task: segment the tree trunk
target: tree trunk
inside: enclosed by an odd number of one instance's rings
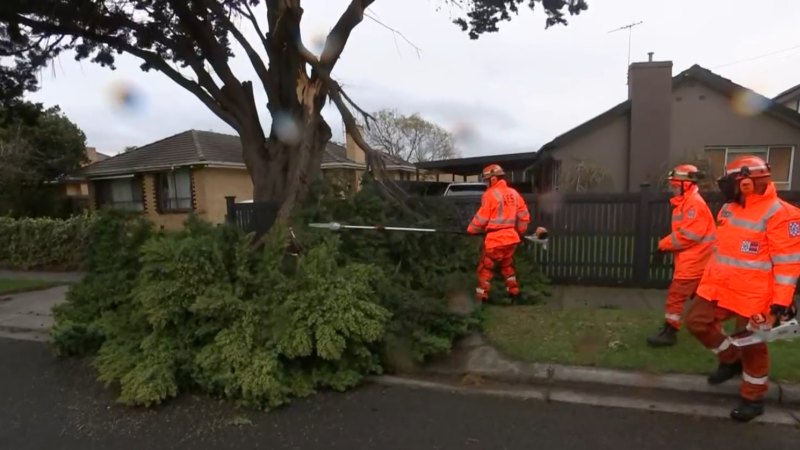
[[[254,201],[266,201],[277,202],[281,205],[278,218],[281,223],[288,220],[295,206],[302,201],[307,191],[309,184],[319,172],[325,147],[331,136],[331,130],[318,111],[302,128],[298,141],[284,142],[276,136],[261,139],[256,133],[242,137],[242,142],[245,160],[250,172],[254,187]]]

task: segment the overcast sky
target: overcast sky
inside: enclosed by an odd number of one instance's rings
[[[621,26],[643,20],[632,32],[631,61],[643,61],[652,50],[656,60],[672,60],[676,74],[696,63],[770,97],[800,82],[800,0],[759,0],[757,9],[753,0],[589,0],[589,11],[569,19],[569,26],[544,29],[544,12],[527,10],[496,33],[474,41],[450,22],[457,9],[442,8],[443,0],[377,0],[367,11],[375,18],[396,29],[421,50],[420,54],[400,37],[369,17],[355,30],[334,73],[354,100],[367,110],[394,108],[405,114],[418,113],[457,134],[459,150],[465,156],[535,150],[558,135],[624,100],[627,94],[628,31],[608,32]],[[234,132],[193,97],[158,72],[142,73],[135,58],[122,56],[115,71],[63,56],[41,75],[42,89],[29,97],[50,106],[57,104],[85,131],[89,145],[111,155],[129,146],[138,146],[189,129]],[[350,0],[304,0],[303,38],[312,48],[329,31]],[[139,94],[136,107],[122,108],[113,93],[121,85]],[[341,119],[332,107],[323,111],[334,132],[334,140],[343,141]],[[246,59],[237,57],[236,69],[241,79],[253,79]],[[271,120],[263,107],[262,121],[267,128]]]

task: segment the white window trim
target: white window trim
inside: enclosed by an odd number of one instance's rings
[[[724,165],[729,164],[729,155],[733,154],[762,153],[766,153],[766,161],[770,162],[770,152],[771,148],[782,148],[787,147],[791,149],[790,156],[788,180],[786,181],[778,181],[772,180],[777,184],[788,186],[786,190],[791,190],[794,170],[794,164],[796,148],[794,145],[771,145],[767,146],[734,146],[730,147],[722,146],[706,146],[704,150],[725,149],[725,156]]]

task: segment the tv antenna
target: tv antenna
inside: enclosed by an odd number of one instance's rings
[[[628,66],[630,66],[631,43],[632,35],[632,29],[637,26],[643,23],[643,20],[638,22],[629,24],[613,30],[609,31],[609,34],[627,29],[629,33],[628,40]]]

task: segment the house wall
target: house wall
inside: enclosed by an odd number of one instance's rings
[[[712,146],[742,146],[791,145],[795,147],[795,154],[792,181],[792,188],[800,188],[800,171],[798,167],[800,144],[800,129],[766,114],[748,115],[743,113],[725,96],[690,80],[679,86],[673,91],[671,163],[702,153],[704,148]],[[715,177],[720,174],[710,174]]]
[[[238,201],[253,199],[253,184],[248,171],[244,169],[234,168],[211,168],[205,167],[193,170],[193,178],[196,209],[195,213],[202,219],[215,223],[223,223],[227,213],[226,196],[235,196]]]
[[[580,163],[595,166],[601,169],[607,177],[607,183],[597,188],[607,192],[624,192],[626,188],[627,156],[628,140],[628,126],[629,120],[627,115],[622,115],[609,123],[573,140],[567,144],[557,148],[552,154],[554,158],[562,162],[559,177],[560,184],[566,183],[570,175]]]

